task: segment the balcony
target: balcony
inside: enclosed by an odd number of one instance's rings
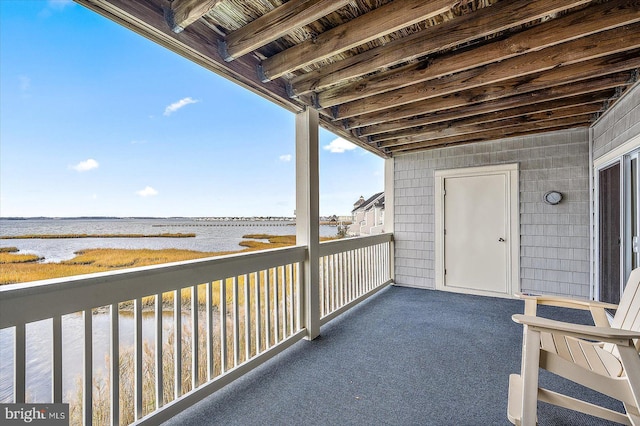
[[[520,369],[522,328],[511,321],[511,313],[523,311],[522,301],[394,286],[390,286],[323,327],[321,337],[312,341],[303,341],[231,385],[174,417],[165,425],[196,426],[207,424],[241,425],[510,425],[506,415],[508,375]],[[589,426],[615,424],[540,402],[538,412],[539,425]],[[552,318],[589,323],[590,315],[541,306],[538,313]],[[587,390],[545,374],[540,381],[553,389],[584,397]],[[591,391],[586,398],[621,411],[622,405]]]
[[[3,390],[13,396],[1,402],[70,402],[73,424],[109,424],[156,423],[170,418],[199,400],[239,378],[308,336],[308,329],[319,327],[391,283],[392,235],[385,234],[373,237],[339,240],[320,244],[318,251],[318,286],[310,286],[304,269],[310,250],[302,246],[76,277],[0,287],[0,336],[3,348]],[[78,366],[77,381],[69,377]]]
[[[0,288],[0,338],[10,336],[10,349],[4,346],[3,368],[11,367],[11,402],[71,402],[72,424],[243,424],[506,424],[507,376],[519,370],[521,330],[509,317],[523,309],[520,301],[390,286],[392,235],[384,235],[320,243],[318,300],[322,337],[307,342],[305,295],[310,293],[304,281],[304,263],[308,250],[301,246],[102,274]],[[601,424],[590,417],[544,405],[539,411],[540,424],[588,425]],[[49,363],[47,396],[36,393],[30,388],[39,374],[30,352],[45,353]],[[71,352],[81,352],[80,373],[70,393],[67,385]],[[588,321],[588,317],[547,308],[540,314],[563,320]],[[543,375],[546,384],[570,393],[584,391]],[[70,348],[67,335],[74,333],[73,320],[81,325],[79,344]],[[619,410],[615,403],[592,394],[593,399]],[[36,342],[32,334],[49,336]]]

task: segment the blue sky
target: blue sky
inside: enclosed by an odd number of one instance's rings
[[[294,115],[79,5],[65,0],[0,0],[0,216],[269,216],[292,216],[295,206],[295,148]],[[357,199],[383,190],[383,160],[336,137],[323,129],[320,133],[320,215],[348,214]]]

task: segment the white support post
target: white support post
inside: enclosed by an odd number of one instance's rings
[[[384,182],[385,202],[384,223],[383,230],[387,233],[394,233],[395,212],[394,205],[395,200],[394,191],[394,158],[392,157],[385,160],[384,165]],[[395,266],[394,239],[389,244],[389,276],[393,282],[395,280]]]
[[[308,249],[303,272],[304,322],[307,332],[306,339],[312,340],[319,336],[320,332],[319,264],[319,163],[318,140],[318,112],[310,107],[296,116],[296,231],[297,245],[306,245]]]

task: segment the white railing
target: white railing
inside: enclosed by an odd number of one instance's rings
[[[382,234],[372,236],[335,240],[320,244],[320,282],[321,324],[324,324],[392,282],[391,268],[392,248],[392,234]]]
[[[10,397],[0,401],[6,403],[39,402],[70,403],[72,424],[104,424],[159,423],[219,389],[306,336],[305,323],[303,270],[307,247],[295,247],[197,260],[156,266],[0,287],[0,346],[12,346],[0,362],[0,374],[10,371],[10,377],[0,380],[11,384]],[[320,323],[324,323],[390,282],[391,234],[342,240],[320,244]],[[33,357],[48,358],[44,369],[50,377],[30,371]],[[39,378],[46,390],[44,397],[31,389],[34,378]],[[69,383],[68,376],[75,371],[80,380]],[[73,341],[73,332],[81,334]]]

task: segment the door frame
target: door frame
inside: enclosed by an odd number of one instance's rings
[[[608,152],[593,160],[593,211],[594,223],[592,228],[593,236],[593,250],[594,256],[592,264],[593,270],[591,293],[592,300],[600,300],[600,258],[601,254],[599,248],[600,240],[599,223],[600,225],[599,196],[600,185],[599,178],[599,172],[617,163],[620,164],[621,184],[620,204],[621,208],[620,214],[621,228],[620,236],[621,244],[620,267],[621,285],[621,295],[624,287],[627,275],[630,271],[627,271],[627,265],[624,258],[625,251],[631,243],[626,237],[628,228],[625,218],[628,200],[625,200],[626,193],[625,182],[625,177],[627,172],[625,162],[625,157],[637,151],[640,147],[640,134],[629,140]]]
[[[441,170],[436,170],[434,174],[435,180],[434,196],[435,200],[435,277],[436,289],[440,290],[497,297],[513,298],[520,289],[520,255],[519,188],[519,163]],[[461,177],[477,177],[491,175],[501,175],[505,177],[506,187],[505,192],[506,240],[508,246],[506,251],[507,283],[508,293],[485,292],[469,289],[459,289],[446,286],[444,276],[445,263],[444,254],[444,209],[445,205],[444,186],[446,178]]]

